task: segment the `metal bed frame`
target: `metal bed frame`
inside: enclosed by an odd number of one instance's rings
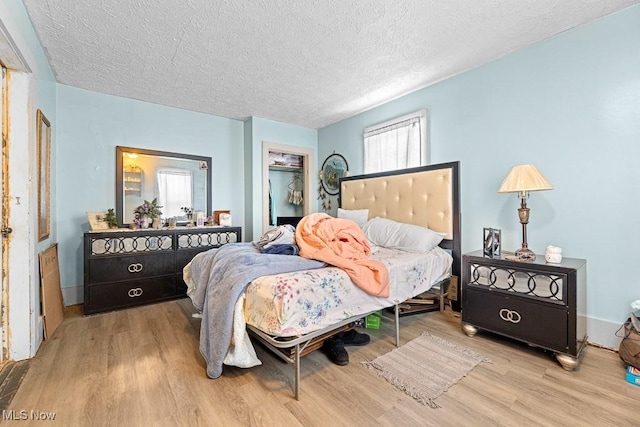
[[[326,327],[320,330],[303,335],[293,339],[280,339],[267,334],[251,325],[247,325],[247,329],[251,335],[258,339],[276,355],[285,361],[294,365],[294,391],[295,399],[299,401],[300,367],[300,361],[303,351],[313,339],[340,329],[340,328],[377,311],[377,309],[372,311],[345,319],[338,323]],[[394,309],[395,316],[396,338],[396,346],[399,346],[399,312],[397,304]],[[286,356],[281,350],[295,348],[294,357]]]
[[[293,338],[289,337],[285,338],[281,338],[270,335],[251,325],[247,325],[247,329],[250,334],[256,338],[277,356],[289,363],[294,365],[294,390],[295,399],[299,401],[300,393],[300,360],[303,356],[303,351],[314,339],[335,331],[339,331],[342,327],[379,311],[381,309],[376,309],[343,320],[319,330],[300,336]],[[444,301],[448,296],[448,287],[451,278],[447,278],[433,285],[435,286],[439,285],[439,311],[442,312],[446,309]],[[398,348],[400,344],[400,313],[399,304],[393,306],[394,317],[392,318],[383,314],[382,317],[393,320],[395,325],[395,344]],[[280,350],[291,349],[295,349],[293,358],[285,354]]]

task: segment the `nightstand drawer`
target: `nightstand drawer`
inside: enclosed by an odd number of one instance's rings
[[[170,274],[175,271],[175,254],[172,252],[155,254],[117,257],[116,256],[90,259],[89,264],[89,282],[92,284],[98,283],[113,282],[123,280],[136,280],[161,275]]]
[[[475,326],[557,351],[566,352],[568,347],[568,338],[567,331],[568,313],[566,307],[543,303],[531,298],[524,298],[504,292],[496,291],[478,290],[470,287],[466,289],[462,310],[462,320]]]
[[[540,298],[550,303],[565,304],[566,298],[567,275],[555,273],[529,267],[520,269],[509,266],[494,265],[481,262],[473,262],[468,264],[470,269],[468,286],[483,289],[491,289],[508,291],[517,294]]]
[[[90,313],[143,304],[150,302],[171,298],[176,296],[175,275],[169,275],[155,278],[97,285],[93,285],[88,288],[88,301],[85,301],[85,312]]]

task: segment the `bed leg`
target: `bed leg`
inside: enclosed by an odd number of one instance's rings
[[[301,354],[300,348],[300,344],[296,344],[295,366],[294,381],[294,387],[295,399],[299,401],[299,393],[300,373],[300,352]]]
[[[400,334],[399,327],[400,329],[399,320],[399,308],[397,304],[396,303],[394,311],[395,317],[396,339],[396,347],[399,347],[400,343]]]

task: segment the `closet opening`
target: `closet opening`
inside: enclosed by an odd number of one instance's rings
[[[313,152],[307,148],[271,143],[263,141],[263,232],[278,225],[290,224],[295,226],[301,218],[310,213],[310,204],[311,186],[309,180],[309,170],[313,160]]]

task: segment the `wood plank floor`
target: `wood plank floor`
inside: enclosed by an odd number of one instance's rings
[[[483,332],[470,339],[460,331],[460,318],[453,312],[418,315],[401,318],[401,341],[405,343],[426,331],[490,357],[493,363],[483,363],[436,401],[442,408],[432,409],[415,401],[360,365],[393,349],[393,322],[385,319],[380,330],[367,330],[373,341],[364,347],[349,347],[350,364],[343,367],[332,364],[321,352],[315,352],[302,359],[301,401],[296,401],[292,394],[293,368],[258,345],[257,352],[264,365],[250,369],[225,367],[223,375],[214,381],[206,377],[203,360],[198,351],[199,320],[191,318],[191,301],[185,299],[126,310],[84,317],[78,307],[68,309],[63,322],[51,339],[42,344],[9,408],[17,414],[21,411],[54,412],[56,421],[44,424],[71,426],[247,426],[328,426],[495,426],[640,426],[640,388],[624,381],[624,368],[615,352],[591,346],[587,348],[579,368],[574,373],[563,370],[550,353]],[[29,418],[20,425],[43,425]]]

